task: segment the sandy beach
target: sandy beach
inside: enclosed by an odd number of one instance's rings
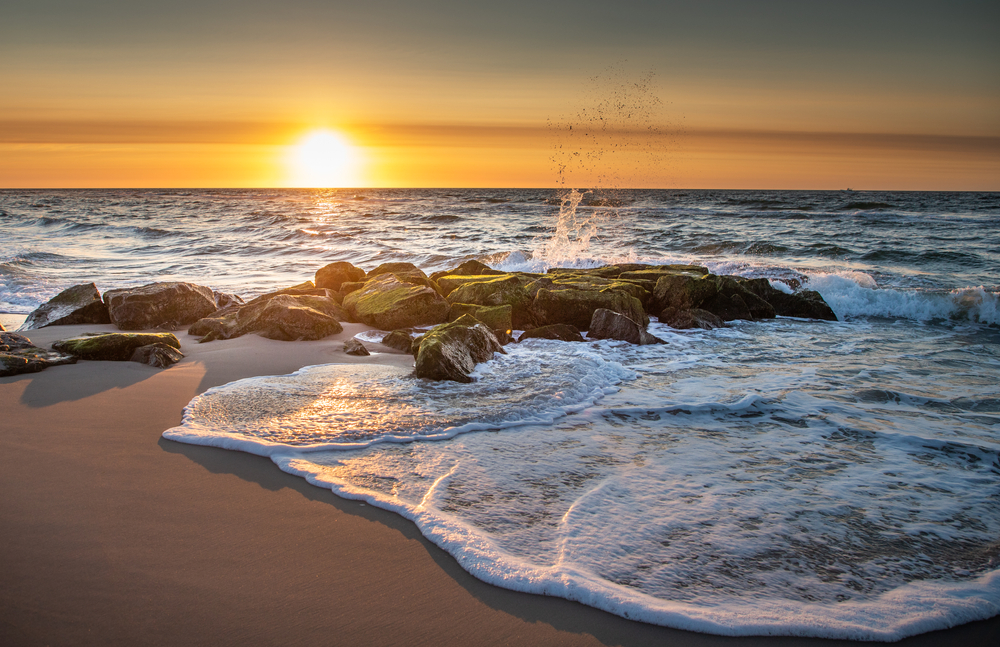
[[[364,327],[349,323],[342,334],[319,341],[287,343],[251,336],[201,345],[179,332],[186,359],[164,371],[131,362],[84,362],[0,381],[0,645],[656,645],[835,645],[841,641],[782,638],[722,638],[636,623],[565,600],[506,591],[480,582],[462,570],[450,556],[423,538],[411,523],[391,513],[341,498],[282,472],[267,459],[243,453],[176,443],[161,438],[161,432],[180,423],[182,409],[192,397],[211,387],[249,376],[288,373],[306,365],[336,362],[412,365],[411,356],[386,351],[360,358],[344,355],[341,344]],[[1000,617],[904,640],[899,645],[1000,645]],[[110,326],[65,326],[26,333],[40,347],[84,331],[115,330]]]

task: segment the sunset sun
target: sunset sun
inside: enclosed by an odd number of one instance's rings
[[[341,187],[358,186],[360,155],[342,134],[324,129],[311,131],[289,149],[290,184],[299,187]]]

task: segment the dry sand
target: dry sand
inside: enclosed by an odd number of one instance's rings
[[[179,333],[187,358],[165,371],[129,362],[82,362],[30,375],[0,378],[0,645],[730,645],[837,645],[840,641],[762,638],[730,639],[667,629],[633,622],[565,600],[506,591],[480,582],[461,569],[451,557],[425,540],[411,523],[391,513],[346,500],[282,472],[267,459],[237,452],[180,444],[162,439],[159,434],[180,422],[182,408],[195,395],[213,386],[253,375],[289,373],[305,365],[334,362],[412,364],[409,356],[387,352],[360,359],[342,354],[342,342],[363,328],[350,324],[343,334],[316,342],[281,343],[253,336],[201,345]],[[1000,617],[902,641],[899,645],[1000,645]],[[30,331],[27,336],[41,346],[86,330],[114,330],[103,326],[73,326]]]

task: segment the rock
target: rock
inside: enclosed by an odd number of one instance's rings
[[[740,279],[740,283],[747,289],[771,305],[777,315],[783,316],[837,321],[837,316],[817,291],[805,290],[789,294],[773,287],[767,279],[758,278],[756,279]]]
[[[533,338],[557,340],[571,342],[583,342],[585,341],[581,334],[580,330],[574,326],[567,324],[553,324],[532,329],[521,334],[518,340],[518,342]]]
[[[583,269],[575,268],[548,268],[547,274],[587,274],[598,277],[609,278],[617,278],[624,272],[648,269],[654,267],[647,264],[619,264],[615,265],[608,265],[596,268]]]
[[[6,330],[2,323],[0,323],[0,332],[5,332]]]
[[[390,272],[368,280],[362,289],[356,290],[345,296],[343,305],[346,311],[357,320],[381,330],[391,330],[446,322],[449,306],[448,302],[433,288],[406,282]]]
[[[102,301],[100,293],[93,282],[74,286],[63,291],[32,312],[21,327],[21,330],[30,330],[56,325],[98,324],[111,323],[107,305]]]
[[[156,328],[178,328],[192,323],[215,312],[217,308],[213,292],[208,287],[182,282],[165,282],[152,284],[135,288],[111,290],[104,294],[104,301],[108,306],[111,321],[121,330],[140,330]]]
[[[631,319],[617,312],[602,308],[595,311],[588,330],[588,339],[612,339],[625,341],[639,345],[663,344],[667,342],[647,332],[643,326]]]
[[[213,291],[213,295],[215,299],[216,307],[219,309],[225,309],[234,306],[239,306],[245,304],[244,300],[240,297],[234,294],[225,293],[217,291]]]
[[[460,303],[453,303],[450,308],[448,317],[449,321],[453,321],[467,314],[485,324],[495,331],[509,331],[513,328],[512,317],[512,309],[511,305],[488,306]]]
[[[451,270],[447,270],[434,273],[429,277],[437,282],[440,277],[451,275],[456,276],[475,275],[480,276],[505,274],[505,272],[499,270],[495,270],[477,260],[468,260]]]
[[[670,308],[681,311],[699,308],[717,315],[725,321],[740,319],[756,320],[774,318],[775,310],[771,305],[745,287],[735,277],[710,275],[695,277],[685,274],[664,275],[656,282],[651,306],[661,312]]]
[[[409,333],[404,330],[394,330],[382,339],[381,344],[393,349],[408,353],[412,352],[413,340]]]
[[[532,306],[532,310],[536,323],[541,326],[559,323],[570,324],[582,330],[589,326],[595,311],[602,308],[620,313],[644,326],[648,323],[648,318],[640,301],[634,297],[618,291],[600,291],[569,289],[551,289],[541,288],[537,293]]]
[[[54,350],[74,356],[80,359],[102,361],[130,361],[136,349],[143,346],[160,343],[164,344],[178,350],[181,346],[179,340],[171,333],[89,333],[79,336],[57,341],[52,346]]]
[[[427,278],[424,272],[411,263],[405,262],[389,262],[380,265],[368,273],[366,277],[369,280],[383,274],[410,274],[420,276]]]
[[[366,276],[365,271],[348,262],[333,262],[317,270],[314,283],[317,288],[325,288],[335,291],[339,291],[344,282],[354,282],[363,281]]]
[[[344,344],[344,352],[349,355],[358,356],[368,356],[371,354],[367,349],[359,340],[353,338],[348,340]]]
[[[493,333],[487,326],[467,314],[453,322],[437,326],[422,336],[416,355],[416,365],[415,374],[419,377],[435,380],[449,380],[465,383],[473,382],[468,375],[478,363],[491,359],[495,352],[505,353],[502,346]]]
[[[244,307],[236,313],[233,327],[223,319],[221,334],[228,335],[219,338],[231,338],[253,333],[266,338],[283,341],[317,340],[343,331],[343,327],[335,318],[309,305],[309,301],[319,297],[285,295],[276,296],[268,301]]]
[[[462,303],[483,306],[499,306],[506,305],[511,307],[512,328],[523,329],[535,326],[531,311],[532,298],[521,282],[525,280],[521,277],[508,274],[470,283],[466,283],[449,292],[447,298],[449,304]]]
[[[317,288],[311,281],[307,281],[300,284],[261,295],[244,304],[251,305],[268,301],[279,295],[301,296],[305,295],[312,296],[320,296],[332,298],[334,292],[324,288]]]
[[[51,366],[77,363],[77,358],[72,356],[46,350],[33,345],[27,337],[13,333],[2,331],[0,335],[0,377],[37,372]]]
[[[659,316],[659,321],[676,329],[687,329],[698,328],[708,330],[724,327],[725,324],[722,318],[712,313],[698,308],[694,308],[687,310],[679,310],[675,308],[666,308]]]
[[[166,368],[178,362],[184,355],[178,350],[165,343],[160,342],[143,346],[135,349],[129,361],[146,364],[158,368]]]

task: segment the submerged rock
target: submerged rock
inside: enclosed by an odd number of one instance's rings
[[[344,352],[349,355],[356,356],[368,356],[371,354],[368,350],[359,340],[352,338],[344,342]]]
[[[638,345],[666,344],[667,342],[647,332],[643,326],[622,314],[606,309],[597,309],[594,314],[588,330],[588,339],[612,339],[624,341]]]
[[[392,273],[384,273],[367,280],[363,287],[346,295],[343,304],[346,311],[357,320],[381,330],[390,330],[443,323],[447,320],[449,304],[433,287],[411,283],[404,280]]]
[[[156,328],[176,329],[192,323],[216,311],[217,307],[213,291],[206,287],[194,284],[181,282],[165,282],[151,284],[135,288],[111,290],[104,294],[104,301],[107,305],[111,321],[121,330],[142,330]]]
[[[585,342],[579,329],[574,326],[567,324],[553,324],[534,328],[521,334],[518,341],[522,341],[535,338],[565,341],[570,342]]]
[[[0,333],[0,377],[10,376],[41,371],[50,366],[76,363],[77,358],[72,356],[46,350],[33,345],[28,337],[4,331]]]
[[[504,353],[503,347],[488,326],[468,315],[464,315],[455,321],[437,326],[429,331],[419,339],[416,354],[416,366],[415,373],[419,377],[435,380],[449,380],[465,383],[473,382],[469,375],[478,363],[491,359],[495,352]]]
[[[341,290],[341,286],[346,282],[354,282],[363,281],[366,276],[365,271],[348,262],[333,262],[321,268],[316,272],[314,284],[318,288],[324,288],[336,291]]]
[[[380,343],[388,347],[399,351],[408,353],[412,352],[413,340],[409,333],[405,330],[394,330],[384,337]]]
[[[130,361],[146,364],[158,368],[166,368],[176,363],[185,356],[180,351],[165,343],[159,342],[139,347],[135,350],[130,358]]]
[[[57,341],[52,345],[53,349],[73,356],[80,359],[102,361],[127,361],[131,360],[136,350],[144,346],[161,343],[178,350],[182,347],[176,336],[171,333],[88,333],[79,336]]]
[[[94,283],[75,285],[63,291],[29,314],[21,329],[26,330],[36,329],[56,325],[99,324],[111,323],[107,305],[103,302],[99,291]]]

